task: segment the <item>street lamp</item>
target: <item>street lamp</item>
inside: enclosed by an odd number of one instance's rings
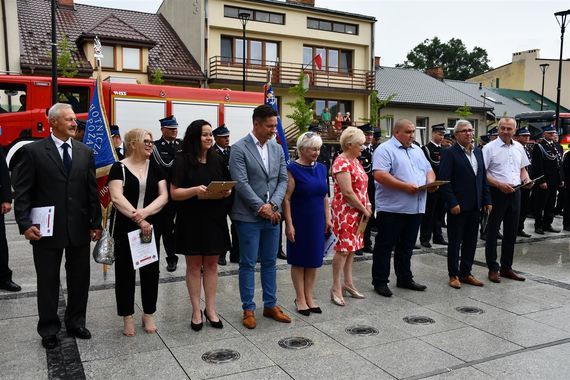
[[[539,66],[542,72],[542,81],[541,100],[541,111],[543,110],[544,98],[544,89],[545,73],[549,66],[548,62],[543,64],[540,64]]]
[[[243,34],[242,45],[243,49],[242,54],[242,68],[243,72],[242,83],[242,91],[245,91],[246,85],[246,26],[250,18],[251,14],[246,12],[242,12],[238,14],[238,17],[242,25],[243,29]]]
[[[570,9],[554,13],[557,21],[561,29],[561,36],[560,38],[561,42],[560,47],[559,68],[558,73],[557,94],[556,117],[556,127],[560,129],[560,105],[561,87],[562,67],[563,47],[564,35],[566,26],[569,20],[567,16],[570,14]]]

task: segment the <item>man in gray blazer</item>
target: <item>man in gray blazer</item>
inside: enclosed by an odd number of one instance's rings
[[[15,191],[15,214],[20,232],[32,244],[34,261],[37,277],[37,293],[39,321],[36,329],[42,338],[42,345],[47,349],[52,349],[58,346],[57,336],[61,325],[58,315],[58,310],[60,287],[60,268],[64,250],[67,286],[67,305],[64,319],[67,334],[82,339],[91,339],[91,333],[85,326],[90,276],[90,241],[100,239],[102,230],[101,223],[101,208],[99,203],[93,152],[83,143],[73,140],[77,127],[75,114],[68,104],[57,103],[48,111],[48,118],[52,132],[50,136],[23,147],[22,157],[14,169],[13,184]],[[38,227],[32,220],[30,214],[34,207],[54,206],[52,236],[42,236]]]
[[[261,282],[263,290],[264,316],[282,322],[288,323],[292,320],[276,305],[276,253],[278,249],[281,214],[281,205],[286,191],[288,179],[284,154],[281,147],[272,140],[276,133],[277,121],[277,113],[271,106],[261,105],[253,111],[253,131],[233,145],[230,157],[229,166],[232,179],[237,182],[236,193],[231,214],[231,218],[236,227],[239,238],[240,253],[239,288],[243,311],[243,325],[250,329],[256,328],[254,295],[255,287],[255,267],[258,257],[261,265]]]

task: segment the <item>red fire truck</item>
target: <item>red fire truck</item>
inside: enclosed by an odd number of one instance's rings
[[[232,140],[236,141],[247,134],[251,129],[252,110],[264,101],[263,93],[244,92],[238,91],[170,86],[115,83],[103,81],[103,97],[109,123],[118,125],[122,135],[131,128],[140,127],[150,130],[157,140],[160,136],[160,126],[158,120],[169,115],[175,115],[180,126],[179,137],[183,137],[186,127],[192,120],[205,119],[215,128],[224,122],[231,131]],[[47,111],[51,105],[51,78],[43,77],[8,75],[0,75],[0,145],[4,150],[9,166],[13,167],[18,158],[18,151],[23,145],[48,136],[50,132],[47,116]],[[58,101],[70,104],[79,119],[86,120],[95,84],[95,79],[59,78],[58,83]]]

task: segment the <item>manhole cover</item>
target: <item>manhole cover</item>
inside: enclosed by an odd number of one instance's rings
[[[240,356],[239,352],[228,349],[215,349],[217,350],[208,351],[202,355],[202,360],[209,363],[214,364],[220,364],[227,363],[238,360]]]
[[[482,314],[486,312],[482,309],[477,307],[467,306],[462,306],[460,307],[456,307],[456,311],[457,311],[464,314],[469,314],[471,315]]]
[[[425,325],[434,324],[435,320],[429,317],[423,316],[408,316],[403,318],[404,321],[409,324],[418,325]]]
[[[288,349],[295,349],[295,350],[308,348],[314,344],[313,341],[307,338],[301,337],[290,337],[288,338],[280,339],[278,343],[280,347]]]
[[[352,335],[367,336],[371,336],[378,335],[379,331],[375,328],[370,326],[361,325],[357,325],[355,326],[347,327],[345,330],[347,334]]]

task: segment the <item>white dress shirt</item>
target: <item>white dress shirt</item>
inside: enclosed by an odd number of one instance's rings
[[[468,151],[465,147],[461,146],[466,156],[470,163],[475,174],[476,175],[477,175],[478,165],[478,163],[474,153],[473,149],[472,149]]]
[[[531,164],[530,163],[522,145],[514,140],[508,145],[503,142],[500,137],[495,140],[487,144],[483,148],[483,156],[488,175],[500,182],[506,183],[512,186],[520,185],[522,181],[520,175],[521,169]]]
[[[269,155],[268,151],[267,142],[266,143],[262,145],[258,139],[256,138],[254,134],[250,132],[251,137],[252,137],[260,155],[267,173],[269,173]]]
[[[72,159],[72,148],[71,150],[72,144],[72,138],[68,138],[68,140],[66,141],[61,140],[54,135],[52,134],[51,133],[51,137],[55,144],[58,150],[59,155],[63,162],[63,153],[64,151],[62,147],[63,144],[66,143],[68,144],[70,148],[68,148],[68,153],[71,159]]]

